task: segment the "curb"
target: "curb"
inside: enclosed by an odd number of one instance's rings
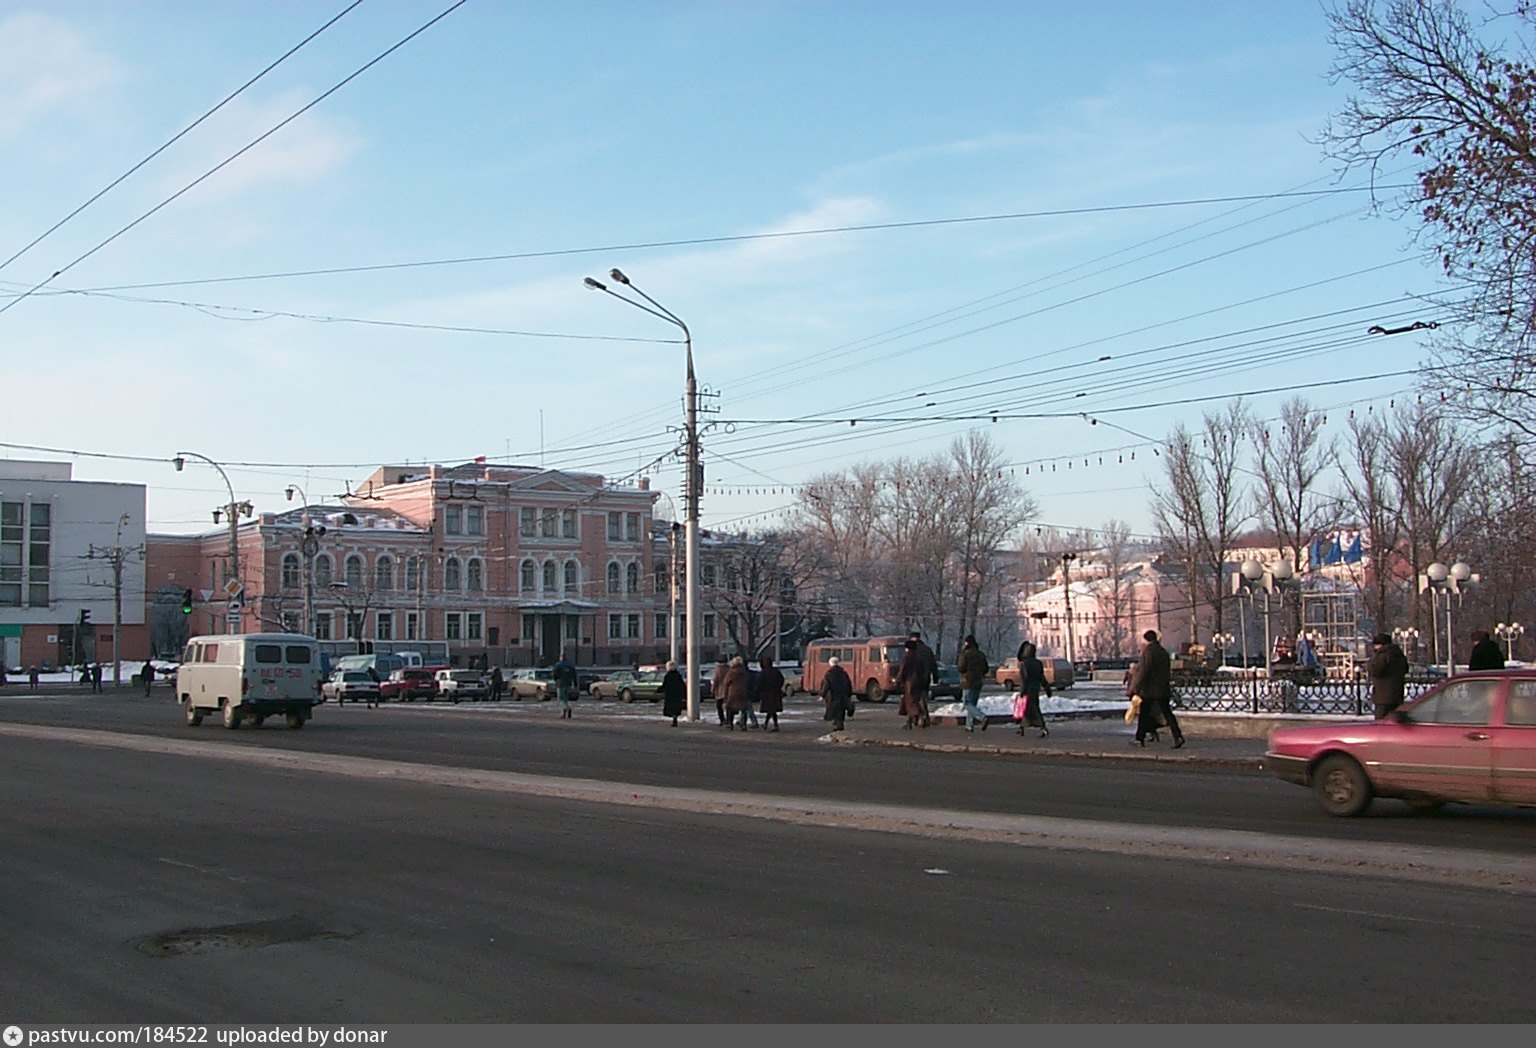
[[[851,738],[838,733],[829,733],[821,738],[832,745],[893,748],[946,753],[979,753],[984,755],[1014,758],[1036,758],[1050,760],[1079,760],[1110,761],[1169,766],[1184,766],[1255,771],[1265,771],[1262,757],[1217,757],[1195,754],[1123,753],[1092,750],[1049,751],[1033,749],[1013,749],[1001,746],[990,746],[971,743],[938,743],[899,739]]]

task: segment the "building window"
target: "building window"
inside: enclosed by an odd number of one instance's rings
[[[533,560],[529,559],[522,562],[520,572],[520,591],[524,594],[532,594],[536,587],[536,566]]]
[[[451,557],[445,561],[444,570],[444,589],[456,591],[462,589],[461,566],[460,562],[457,558]]]
[[[716,585],[716,572],[714,564],[704,564],[700,566],[700,585],[705,586],[712,587]]]
[[[444,517],[445,525],[445,533],[451,535],[458,535],[463,533],[463,511],[462,507],[449,505],[445,509]]]
[[[577,593],[579,588],[579,569],[576,560],[567,560],[564,565],[564,583],[563,590],[566,595],[573,595]]]
[[[378,640],[392,640],[394,623],[393,613],[380,611],[376,616],[376,628],[375,635]]]
[[[344,614],[345,630],[345,637],[349,640],[361,639],[362,631],[362,615],[347,610]]]
[[[483,536],[485,532],[485,511],[483,506],[471,506],[466,509],[466,533],[473,536]]]
[[[465,639],[474,642],[480,642],[483,637],[483,614],[478,612],[470,612],[465,615]]]
[[[557,567],[554,561],[545,561],[542,567],[542,592],[546,594],[554,594],[557,590]]]
[[[608,638],[611,640],[618,640],[622,639],[623,633],[623,616],[618,614],[610,614],[608,617]]]
[[[625,516],[625,537],[627,541],[638,542],[640,538],[640,513],[627,513]]]
[[[471,592],[480,592],[484,589],[483,580],[483,562],[478,558],[471,558],[467,563],[467,589]]]
[[[526,644],[533,644],[536,640],[536,615],[525,613],[520,616],[522,642]]]
[[[22,584],[25,571],[24,560],[24,504],[20,502],[0,502],[0,605],[19,607],[22,603]]]
[[[380,556],[375,565],[375,590],[382,592],[391,591],[394,587],[394,565],[392,559],[387,556]]]
[[[301,583],[300,578],[301,574],[300,569],[301,564],[299,555],[295,553],[284,554],[282,561],[280,586],[284,589],[297,589]]]
[[[28,590],[27,602],[33,607],[44,607],[50,603],[51,561],[51,525],[52,507],[45,503],[31,503],[28,524],[28,564],[27,568]]]
[[[666,559],[658,559],[655,564],[655,593],[661,594],[670,592],[669,563]]]
[[[354,554],[347,557],[345,563],[345,581],[348,587],[360,590],[363,586],[363,560],[361,556]]]
[[[564,632],[566,640],[574,642],[579,638],[579,620],[577,616],[573,615],[564,616],[565,621],[564,628]]]
[[[322,589],[328,589],[333,583],[333,563],[330,555],[321,555],[315,559],[313,566],[315,587]]]
[[[541,510],[539,520],[539,533],[542,538],[556,538],[558,527],[558,518],[556,512],[552,510]]]
[[[419,558],[413,557],[406,563],[405,580],[405,587],[407,591],[418,591],[421,587],[421,575]]]
[[[609,512],[607,515],[607,539],[611,542],[622,541],[622,514],[618,512]]]
[[[577,511],[573,509],[564,509],[561,515],[562,538],[577,539]]]
[[[641,614],[629,614],[626,621],[627,633],[627,637],[632,640],[637,640],[641,639],[641,623],[642,619]]]
[[[417,612],[407,612],[405,615],[405,635],[404,639],[408,641],[414,641],[422,639],[419,632],[419,617]]]
[[[638,563],[632,562],[627,565],[625,570],[626,588],[626,592],[632,595],[639,593],[639,567]]]
[[[523,537],[533,537],[536,533],[536,526],[537,511],[531,507],[521,507],[519,515],[520,524],[518,533]]]
[[[606,574],[606,592],[608,596],[616,596],[620,594],[621,582],[621,568],[616,562],[608,563]]]
[[[701,618],[702,634],[703,638],[714,639],[716,636],[716,617],[714,613],[705,613]]]
[[[314,625],[314,635],[317,640],[328,640],[332,639],[332,616],[323,614],[320,614],[315,617]]]
[[[462,613],[446,613],[445,620],[445,639],[452,641],[461,641],[463,637],[463,618]]]
[[[669,635],[668,625],[669,615],[664,613],[659,613],[655,615],[654,628],[654,634],[657,639],[667,639]]]

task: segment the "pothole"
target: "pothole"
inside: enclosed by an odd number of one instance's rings
[[[354,936],[356,931],[327,928],[301,915],[271,920],[176,930],[145,937],[134,943],[137,949],[152,956],[160,957],[199,954],[228,949],[254,949],[285,943],[303,942],[318,939],[344,939]]]

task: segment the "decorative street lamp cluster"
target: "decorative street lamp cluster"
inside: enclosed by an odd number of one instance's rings
[[[1457,561],[1449,566],[1437,561],[1430,564],[1419,578],[1420,593],[1430,593],[1432,614],[1436,621],[1434,632],[1437,648],[1439,641],[1438,616],[1440,597],[1444,595],[1445,611],[1445,656],[1448,676],[1454,675],[1455,669],[1453,616],[1453,599],[1459,605],[1463,589],[1478,582],[1480,578],[1465,561]]]
[[[1501,622],[1495,626],[1494,632],[1501,639],[1505,641],[1507,650],[1507,659],[1514,661],[1513,648],[1514,639],[1525,632],[1524,627],[1518,622],[1507,623]]]
[[[1292,584],[1296,572],[1290,560],[1281,559],[1268,566],[1253,558],[1243,560],[1233,577],[1232,594],[1246,597],[1249,604],[1254,604],[1257,596],[1262,592],[1265,635],[1265,641],[1263,661],[1267,671],[1271,654],[1271,640],[1270,619],[1272,609],[1270,597],[1278,592],[1280,596],[1280,607],[1284,606],[1285,589]],[[1243,603],[1239,602],[1240,629],[1245,669],[1249,661],[1247,628],[1243,613]]]

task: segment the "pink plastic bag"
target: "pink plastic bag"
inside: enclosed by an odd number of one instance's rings
[[[1025,722],[1028,709],[1029,697],[1027,694],[1021,693],[1015,696],[1013,710],[1013,717],[1015,721]]]

